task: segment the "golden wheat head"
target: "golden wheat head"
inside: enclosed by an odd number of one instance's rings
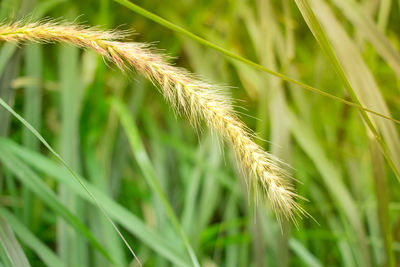
[[[223,89],[197,78],[184,69],[173,66],[166,61],[164,56],[153,51],[148,45],[134,42],[125,42],[121,41],[125,36],[125,32],[111,31],[102,31],[95,29],[71,24],[48,22],[39,22],[37,23],[17,23],[0,25],[0,41],[21,43],[26,41],[43,42],[60,42],[69,43],[82,48],[91,48],[108,60],[114,63],[122,70],[135,70],[145,76],[158,86],[164,96],[176,111],[184,114],[194,123],[204,121],[208,127],[217,132],[231,143],[241,164],[252,184],[261,188],[267,194],[268,199],[277,215],[278,219],[284,217],[293,219],[295,213],[305,213],[296,203],[293,189],[284,173],[279,167],[271,155],[264,151],[253,141],[253,137],[234,112],[230,98],[226,96]]]

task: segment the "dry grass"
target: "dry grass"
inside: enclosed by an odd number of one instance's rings
[[[295,194],[288,178],[278,165],[271,155],[264,151],[253,140],[253,136],[246,127],[238,118],[233,109],[230,98],[225,95],[222,88],[200,80],[186,70],[173,66],[166,61],[164,56],[154,52],[148,45],[139,43],[119,41],[125,37],[125,32],[111,31],[105,31],[69,24],[60,24],[50,22],[32,23],[25,24],[17,23],[0,26],[0,40],[8,42],[24,42],[28,41],[43,42],[63,42],[72,44],[82,48],[91,48],[108,60],[115,63],[121,70],[136,70],[151,80],[154,84],[159,85],[162,93],[175,110],[187,116],[194,125],[203,120],[209,127],[231,142],[241,164],[251,180],[251,184],[259,186],[266,192],[269,200],[279,219],[283,217],[294,219],[294,213],[305,213],[295,202]]]

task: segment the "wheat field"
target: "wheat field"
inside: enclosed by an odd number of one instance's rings
[[[84,1],[62,0],[0,0],[0,266],[398,266],[400,259],[400,93],[400,1],[392,0],[212,0],[196,1],[114,0]]]

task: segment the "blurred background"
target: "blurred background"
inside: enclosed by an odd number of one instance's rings
[[[357,109],[312,92],[223,55],[211,48],[171,30],[112,0],[1,0],[0,17],[3,22],[52,18],[81,23],[105,29],[135,30],[131,40],[153,44],[162,52],[171,56],[173,64],[186,68],[211,82],[227,86],[241,118],[260,137],[257,141],[262,147],[290,165],[297,193],[306,199],[297,201],[313,218],[298,219],[297,229],[292,222],[285,222],[280,226],[267,201],[256,207],[231,148],[205,127],[197,132],[184,117],[177,116],[153,84],[136,74],[125,74],[93,52],[62,44],[0,44],[0,97],[33,126],[81,178],[118,227],[144,266],[215,266],[395,266],[400,260],[400,183],[396,172],[400,165],[399,124],[370,114],[370,121],[382,139],[376,138]],[[359,102],[372,110],[400,119],[400,55],[400,0],[310,0],[310,6],[329,37],[322,44],[317,42],[294,0],[141,0],[134,3],[187,30],[261,65],[348,101]],[[127,247],[89,195],[60,162],[35,136],[5,109],[0,108],[0,259],[3,266],[137,266]],[[353,90],[345,90],[343,82],[335,72],[334,62],[322,52],[321,45],[331,45]],[[110,104],[110,100],[120,102],[118,111]]]

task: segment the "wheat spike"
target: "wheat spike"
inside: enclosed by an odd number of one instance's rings
[[[21,43],[25,41],[46,42],[60,42],[69,43],[82,48],[91,48],[108,60],[115,63],[121,70],[135,70],[145,76],[158,86],[164,96],[176,111],[184,114],[195,124],[201,121],[205,122],[207,126],[217,132],[231,143],[243,168],[248,174],[251,184],[259,186],[265,191],[271,204],[279,219],[283,217],[293,219],[295,213],[306,213],[295,202],[296,195],[286,176],[271,155],[264,151],[253,141],[253,137],[245,126],[238,118],[233,109],[230,98],[225,95],[223,89],[197,78],[186,70],[173,66],[166,61],[164,56],[155,52],[148,45],[134,42],[125,42],[121,41],[125,36],[125,32],[111,31],[102,31],[95,29],[71,24],[47,22],[38,22],[25,24],[19,23],[0,25],[0,41]]]

